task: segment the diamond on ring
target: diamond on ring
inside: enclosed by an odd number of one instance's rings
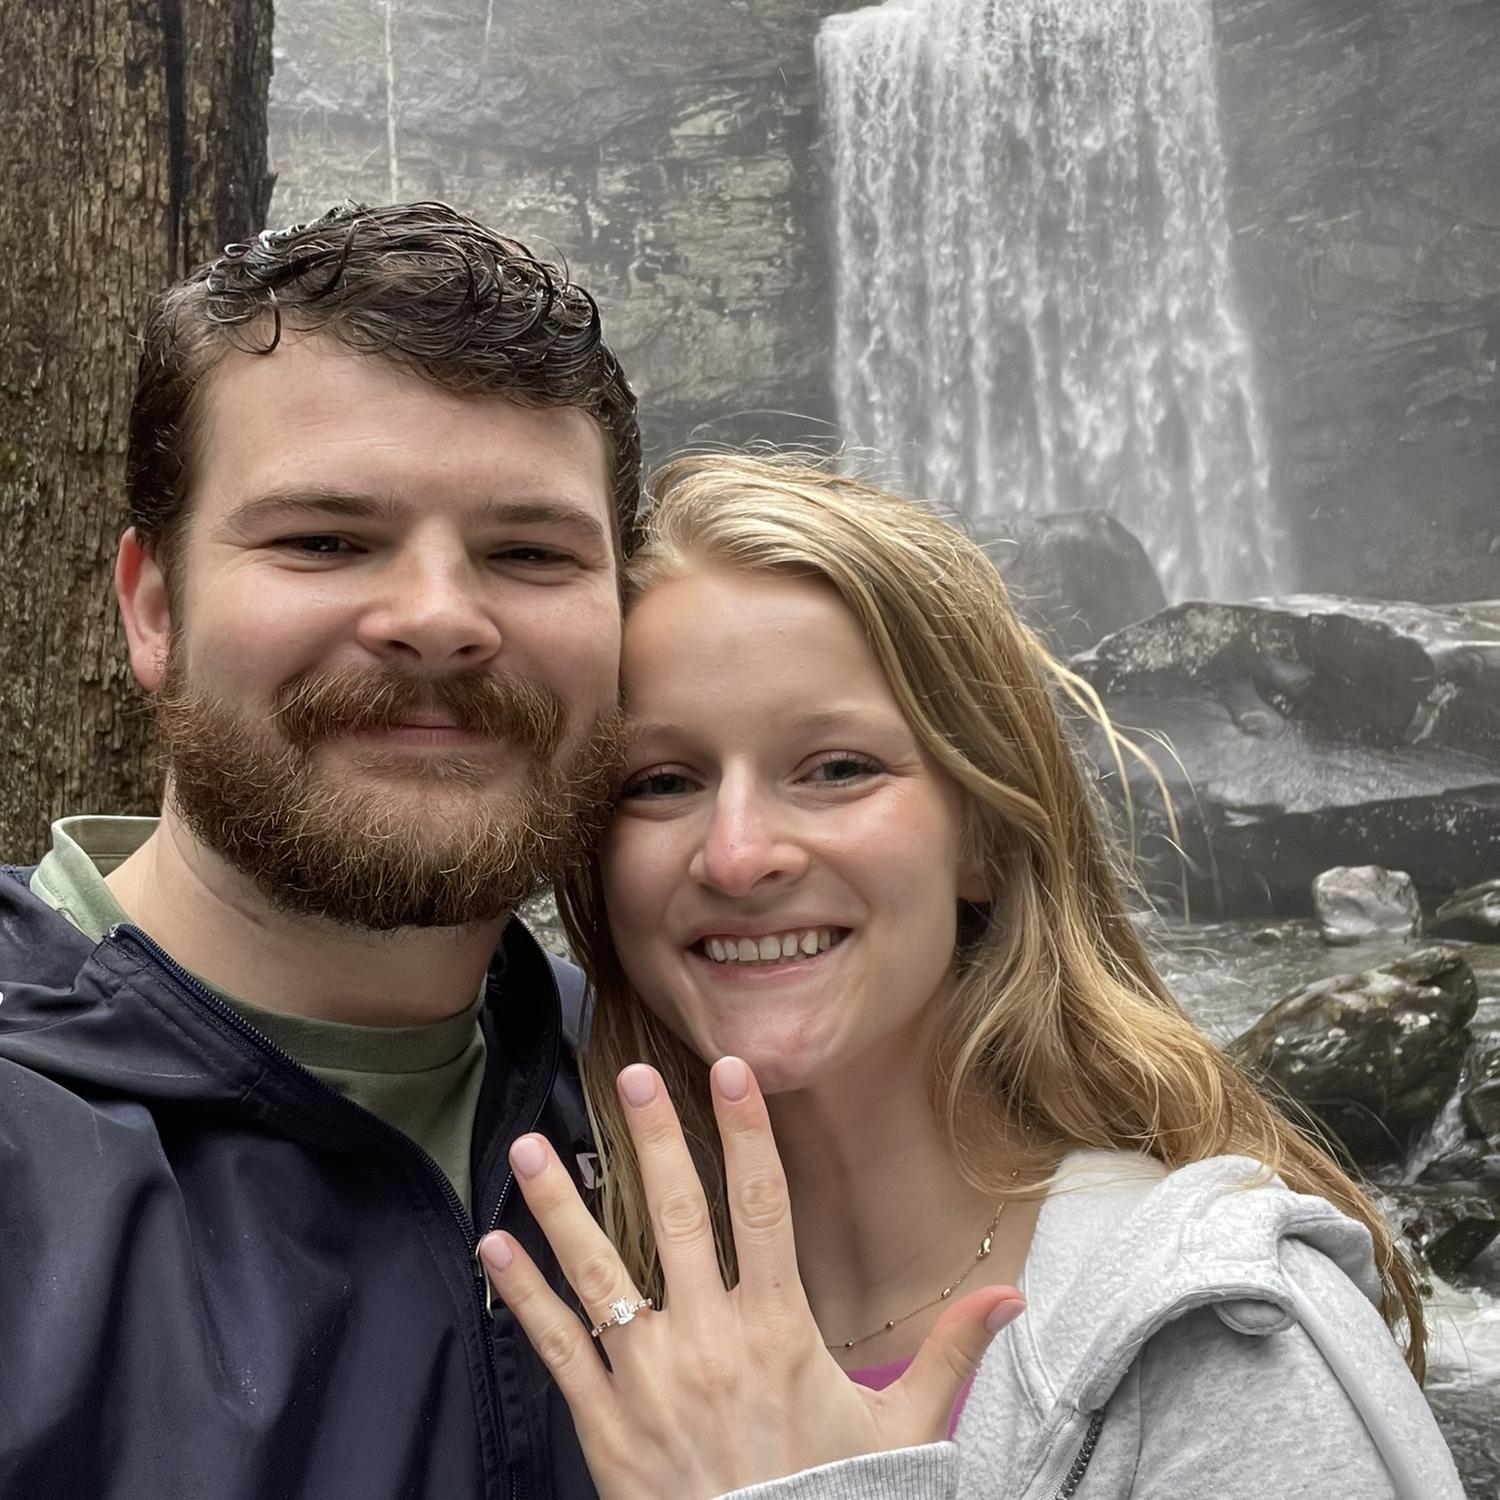
[[[620,1298],[609,1305],[609,1315],[590,1330],[592,1336],[597,1338],[607,1329],[627,1324],[634,1320],[639,1312],[654,1308],[654,1300],[648,1297],[633,1301],[627,1298]]]

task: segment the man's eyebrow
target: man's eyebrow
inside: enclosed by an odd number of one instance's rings
[[[218,530],[233,529],[283,515],[290,519],[299,515],[315,514],[353,519],[390,519],[396,508],[389,502],[372,496],[318,487],[293,487],[261,493],[237,505],[222,518]]]
[[[605,527],[591,509],[582,502],[558,497],[538,497],[488,501],[476,509],[475,519],[479,524],[500,527],[511,525],[547,525],[569,529],[606,548],[610,546],[610,539]]]
[[[231,532],[275,518],[322,517],[390,522],[398,521],[404,508],[392,499],[330,488],[300,486],[264,492],[237,506],[222,519],[217,530]],[[491,499],[476,507],[469,519],[478,526],[549,525],[571,530],[590,543],[606,549],[611,544],[603,524],[584,503],[559,497],[537,496],[512,499]]]

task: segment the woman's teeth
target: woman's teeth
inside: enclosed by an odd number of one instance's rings
[[[754,938],[710,937],[702,941],[701,948],[712,961],[718,963],[765,963],[810,958],[828,949],[844,936],[844,930],[833,928],[816,928]]]

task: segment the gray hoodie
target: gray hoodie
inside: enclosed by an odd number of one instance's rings
[[[1463,1490],[1436,1423],[1377,1311],[1378,1286],[1368,1232],[1320,1198],[1297,1195],[1243,1156],[1215,1158],[1171,1172],[1142,1156],[1078,1151],[1066,1158],[1038,1221],[1022,1283],[1029,1311],[996,1339],[980,1367],[952,1442],[865,1456],[735,1492],[731,1500],[1162,1500],[1462,1500]]]

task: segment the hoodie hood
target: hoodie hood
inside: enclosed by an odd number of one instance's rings
[[[1145,1343],[1165,1325],[1193,1309],[1210,1305],[1228,1326],[1247,1335],[1270,1335],[1298,1321],[1298,1293],[1285,1268],[1284,1243],[1296,1239],[1328,1257],[1377,1308],[1380,1290],[1369,1233],[1322,1198],[1294,1193],[1259,1163],[1242,1156],[1215,1157],[1170,1172],[1145,1158],[1101,1152],[1076,1152],[1064,1161],[1058,1190],[1048,1199],[1046,1233],[1073,1251],[1055,1270],[1051,1286],[1066,1290],[1044,1320],[1046,1355],[1032,1345],[1037,1371],[1053,1399],[1069,1410],[1101,1411]],[[1113,1233],[1101,1236],[1097,1224],[1099,1205],[1091,1193],[1069,1191],[1109,1174],[1120,1192],[1122,1172],[1129,1205]]]
[[[1079,1151],[1064,1158],[1040,1215],[1021,1285],[1030,1308],[983,1363],[964,1414],[1004,1409],[1010,1387],[1030,1410],[1029,1434],[1011,1470],[1019,1500],[1052,1500],[1083,1474],[1096,1441],[1120,1442],[1119,1423],[1104,1422],[1104,1413],[1148,1342],[1170,1323],[1199,1308],[1209,1308],[1236,1334],[1260,1338],[1309,1320],[1307,1297],[1299,1282],[1310,1256],[1359,1299],[1378,1304],[1379,1289],[1369,1232],[1322,1199],[1295,1194],[1259,1163],[1238,1155],[1213,1158],[1175,1170],[1135,1153]],[[1392,1373],[1426,1414],[1407,1372],[1392,1359]],[[970,1439],[984,1446],[995,1439],[969,1428]],[[1135,1398],[1121,1393],[1129,1410]]]

